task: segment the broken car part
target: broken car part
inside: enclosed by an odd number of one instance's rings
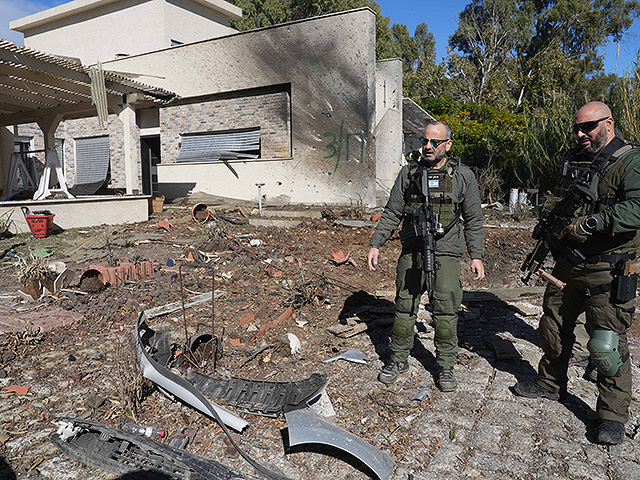
[[[309,402],[321,394],[328,382],[327,375],[315,373],[306,379],[292,382],[280,382],[244,379],[233,376],[229,379],[217,378],[188,369],[188,379],[201,393],[225,402],[249,413],[277,418],[282,412],[300,408],[306,408]]]
[[[226,425],[240,432],[249,423],[228,410],[216,405],[209,401],[188,382],[163,366],[166,365],[171,353],[169,341],[169,332],[163,332],[158,334],[147,325],[145,312],[140,313],[134,333],[136,357],[143,376],[153,382],[160,390],[171,398],[175,397],[217,421],[233,445],[237,449],[241,456],[257,470],[272,480],[290,480],[286,476],[270,465],[262,465],[250,457],[235,443]]]
[[[169,342],[169,332],[163,332],[158,334],[148,326],[144,320],[144,313],[142,313],[138,321],[137,335],[135,340],[137,360],[143,375],[154,383],[166,394],[171,398],[178,398],[204,414],[217,420],[216,415],[226,425],[240,432],[247,426],[248,422],[224,408],[211,403],[190,384],[182,378],[164,367],[171,354],[171,350]],[[217,415],[211,414],[213,409]]]
[[[318,415],[310,409],[298,409],[285,413],[289,435],[289,442],[291,446],[310,443],[329,445],[349,453],[364,463],[382,480],[386,480],[393,474],[395,467],[395,462],[390,455],[377,449],[367,442]]]
[[[153,478],[180,479],[203,480],[249,480],[250,477],[234,472],[229,468],[213,460],[192,454],[145,437],[94,422],[71,417],[61,417],[55,422],[59,427],[56,433],[50,438],[53,444],[73,460],[97,467],[116,475],[124,475],[132,472],[144,479],[144,472],[156,474]]]

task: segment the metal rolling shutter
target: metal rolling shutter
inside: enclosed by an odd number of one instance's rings
[[[225,132],[185,135],[181,136],[181,147],[176,162],[197,162],[218,161],[238,159],[252,159],[259,158],[260,152],[260,128],[250,130],[231,132]]]
[[[110,157],[109,150],[109,136],[85,138],[75,140],[76,154],[76,185],[87,184],[104,181],[107,175]]]

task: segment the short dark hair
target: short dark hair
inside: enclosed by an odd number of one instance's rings
[[[450,126],[446,123],[442,121],[439,121],[435,120],[430,122],[425,126],[434,125],[441,125],[445,128],[445,132],[448,139],[452,139],[452,132]]]

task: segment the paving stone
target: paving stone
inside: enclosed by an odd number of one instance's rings
[[[611,468],[612,473],[614,478],[618,479],[636,479],[640,478],[640,463],[632,461],[626,460],[621,460],[614,463]]]
[[[509,429],[505,432],[504,449],[505,454],[516,457],[517,458],[524,462],[528,462],[531,458],[535,458],[536,450],[537,450],[532,436],[530,432],[526,432],[519,429]]]
[[[496,454],[501,454],[501,445],[505,429],[504,427],[481,422],[477,424],[474,437],[471,440],[471,444],[474,448],[483,450],[486,452]]]
[[[476,449],[469,451],[466,461],[467,464],[483,472],[483,475],[488,474],[490,479],[490,475],[511,475],[511,478],[523,478],[530,470],[529,466],[517,459],[500,454],[494,454]],[[508,478],[506,477],[496,477],[499,478]]]
[[[432,460],[428,463],[429,471],[435,474],[442,473],[443,475],[448,472],[457,471],[461,462],[461,455],[465,448],[463,445],[452,442],[447,443],[443,443],[441,447],[438,448]]]
[[[568,469],[567,472],[569,478],[588,478],[591,480],[611,480],[608,474],[603,470],[601,466],[596,466],[585,462],[571,458],[567,460]],[[625,477],[629,479],[638,478],[637,475]]]

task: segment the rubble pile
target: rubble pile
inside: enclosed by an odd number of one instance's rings
[[[397,235],[382,249],[378,270],[369,273],[365,261],[376,212],[326,207],[323,211],[281,211],[273,217],[243,208],[209,206],[195,218],[189,207],[166,207],[143,223],[63,232],[39,239],[25,235],[0,239],[3,273],[0,285],[0,479],[22,477],[58,480],[70,478],[131,478],[110,461],[139,458],[141,451],[161,451],[168,461],[155,463],[155,472],[173,468],[177,479],[205,472],[211,478],[357,479],[376,478],[543,478],[541,471],[584,472],[592,478],[610,478],[590,460],[609,454],[585,439],[585,419],[595,398],[593,384],[573,374],[572,387],[581,400],[571,411],[559,404],[553,411],[559,419],[542,428],[544,403],[513,399],[507,385],[532,373],[540,355],[535,331],[543,283],[524,288],[517,270],[530,246],[530,222],[516,223],[502,212],[486,212],[486,281],[475,285],[463,264],[464,301],[459,316],[460,356],[455,368],[461,387],[451,395],[434,388],[433,334],[428,307],[420,311],[410,371],[389,387],[375,381],[385,358],[393,317],[396,260],[401,250]],[[30,256],[65,264],[65,281],[35,299],[18,294],[20,269],[15,259]],[[638,454],[627,449],[606,467],[619,478],[633,478],[640,470]],[[137,441],[127,429],[134,423],[145,431],[166,433]],[[628,435],[632,446],[639,413],[634,401]],[[83,442],[94,446],[103,456],[82,454]],[[564,449],[575,443],[583,449],[571,459]]]

